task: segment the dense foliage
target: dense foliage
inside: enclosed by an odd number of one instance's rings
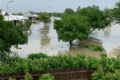
[[[13,22],[10,22],[4,21],[4,19],[2,15],[0,15],[0,52],[7,51],[7,52],[10,51],[10,47],[13,45],[23,44],[27,42],[27,35],[24,34],[21,28],[14,25]]]
[[[24,27],[30,28],[30,27],[32,24],[33,23],[29,20],[26,20],[24,24],[26,26]]]
[[[120,2],[116,3],[116,8],[114,8],[114,16],[116,21],[120,22]]]
[[[78,7],[77,12],[75,12],[71,9],[67,8],[64,13],[64,14],[61,19],[62,20],[56,20],[54,23],[54,27],[56,30],[57,31],[59,40],[61,40],[72,43],[72,41],[76,39],[81,40],[87,39],[88,37],[91,33],[93,31],[96,29],[103,29],[110,24],[110,19],[108,18],[111,18],[106,15],[108,14],[98,8],[97,6],[92,6],[90,7],[82,8]]]
[[[110,22],[111,21],[107,20],[107,17],[105,13],[101,10],[100,10],[98,6],[90,6],[92,7],[83,8],[77,11],[78,14],[85,16],[87,16],[89,20],[89,22],[91,25],[91,29],[92,31],[96,29],[102,29],[106,27],[106,26],[110,24]]]
[[[16,46],[14,47],[18,48],[18,44],[22,44],[26,43],[28,39],[26,34],[24,34],[22,28],[18,26],[16,26],[12,23],[14,22],[6,21],[4,21],[4,18],[1,14],[0,16],[0,61],[9,61],[10,55],[10,50],[11,46]]]
[[[39,19],[41,22],[48,23],[52,20],[50,20],[51,17],[49,13],[40,13],[39,15]]]
[[[31,60],[38,59],[44,59],[50,57],[48,55],[41,53],[37,54],[32,54],[28,55],[28,59],[33,59]]]
[[[120,80],[120,70],[115,70],[115,72],[108,72],[110,71],[107,72],[106,73],[100,65],[97,70],[97,71],[92,74],[92,79],[90,80]]]
[[[108,20],[110,20],[110,22],[113,22],[114,20],[114,15],[115,17],[114,13],[114,9],[110,9],[106,8],[104,9],[104,13],[105,13]]]
[[[117,59],[113,58],[107,58],[105,54],[103,54],[102,53],[101,58],[97,59],[99,58],[89,57],[84,56],[86,55],[78,54],[77,56],[73,57],[71,55],[57,56],[51,56],[47,58],[44,58],[40,59],[42,58],[38,59],[40,58],[34,59],[26,59],[18,58],[14,60],[9,62],[10,63],[0,62],[0,74],[16,73],[21,72],[39,71],[57,70],[62,69],[69,69],[84,68],[93,68],[97,69],[101,64],[102,69],[110,72],[114,72],[118,69],[119,71],[120,67],[120,58]]]
[[[82,16],[78,15],[80,16],[76,15],[64,15],[61,20],[57,20],[53,23],[55,23],[54,26],[54,27],[56,30],[57,31],[59,40],[64,40],[62,41],[70,42],[70,44],[71,44],[73,40],[77,39],[82,40],[87,39],[90,33],[90,26],[89,22],[88,22],[86,17]]]
[[[65,8],[67,9],[63,12],[66,14],[70,15],[74,14],[74,10],[70,8]]]

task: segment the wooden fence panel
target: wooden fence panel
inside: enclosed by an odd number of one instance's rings
[[[40,78],[42,74],[49,73],[53,75],[54,75],[55,79],[56,80],[90,80],[91,79],[91,75],[95,70],[96,69],[92,69],[88,68],[90,69],[86,68],[81,68],[79,69],[70,69],[62,70],[48,71],[43,71],[31,72],[29,73],[33,76],[34,80],[39,80],[39,76]],[[15,78],[17,79],[15,80],[24,80],[24,77],[25,73],[19,73],[15,74],[12,74],[0,75],[0,80],[5,79],[3,80],[8,80],[10,77]]]

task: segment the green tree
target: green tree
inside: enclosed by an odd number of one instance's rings
[[[28,39],[26,34],[24,34],[22,29],[21,28],[21,27],[16,26],[12,23],[14,22],[6,21],[4,21],[4,18],[1,14],[0,17],[0,54],[4,52],[8,52],[9,54],[10,50],[10,49],[12,45],[17,46],[18,44],[22,44],[26,43]],[[1,55],[0,57],[2,57]]]
[[[23,44],[27,42],[27,35],[23,33],[22,29],[19,27],[14,25],[13,22],[8,21],[4,21],[3,15],[2,17],[0,14],[0,52],[5,51],[10,51],[10,47],[13,45]]]
[[[77,9],[77,11],[81,10],[81,9],[80,5]]]
[[[0,14],[1,12],[3,10],[0,10]]]
[[[61,20],[56,20],[54,23],[54,27],[56,30],[57,31],[59,40],[62,40],[66,42],[69,42],[71,46],[73,40],[78,39],[80,40],[87,39],[90,33],[90,26],[89,22],[88,22],[86,17],[78,15],[66,15],[64,16],[63,16]]]
[[[91,25],[91,32],[96,29],[102,29],[106,27],[106,26],[110,24],[110,22],[111,21],[107,20],[106,14],[101,10],[100,10],[98,6],[93,6],[85,8],[79,10],[79,11],[76,12],[79,14],[85,16],[87,16]]]
[[[40,21],[45,23],[45,24],[50,22],[51,20],[50,21],[51,16],[47,13],[43,12],[45,13],[40,13],[39,18]]]
[[[120,22],[120,2],[117,2],[116,4],[116,8],[114,8],[114,17],[117,22]]]
[[[24,24],[25,24],[25,27],[30,28],[30,27],[32,24],[33,23],[29,20],[26,20]]]
[[[65,8],[67,9],[63,12],[66,14],[67,14],[71,15],[74,14],[74,10],[70,8]]]
[[[107,19],[109,19],[111,23],[114,19],[114,9],[110,9],[106,8],[105,7],[104,12],[106,15]]]

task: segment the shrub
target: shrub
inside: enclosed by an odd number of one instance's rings
[[[97,71],[92,74],[92,79],[90,80],[105,80],[105,78],[103,70],[101,66],[99,66],[97,70]]]
[[[6,52],[0,52],[0,61],[3,62],[8,62],[10,58],[10,54]]]
[[[83,48],[88,48],[93,51],[101,51],[99,52],[104,51],[104,48],[102,46],[96,45],[83,45]]]
[[[95,71],[92,75],[92,79],[90,80],[120,80],[120,71],[118,70],[114,71],[116,72],[111,72],[109,71],[105,73],[102,67],[103,66],[99,66],[99,67],[96,72]]]
[[[117,70],[113,73],[109,72],[107,73],[106,73],[105,77],[107,78],[104,80],[120,80],[120,71],[118,70]]]
[[[31,74],[27,73],[25,75],[25,80],[33,80],[33,78],[32,78]]]
[[[101,51],[99,52],[104,51],[104,48],[101,46],[95,45],[91,45],[90,48],[90,50],[95,51]]]
[[[54,76],[53,76],[48,73],[47,74],[43,74],[40,78],[39,80],[54,80]]]
[[[78,68],[83,67],[83,68],[88,66],[88,63],[86,59],[86,56],[82,54],[78,54],[75,58],[74,62],[76,62],[76,69],[78,65]]]
[[[41,58],[35,59],[37,58],[30,59],[16,58],[15,60],[8,62],[10,63],[0,62],[0,74],[16,73],[23,72],[39,71],[48,71],[53,70],[68,69],[84,68],[93,68],[97,69],[100,64],[102,68],[102,69],[106,71],[113,72],[115,72],[116,69],[120,69],[120,58],[117,59],[113,58],[109,58],[105,55],[107,54],[101,54],[101,58],[87,57],[85,55],[79,54],[78,55],[74,57],[70,55],[58,56],[54,56],[42,59]]]
[[[89,55],[87,59],[88,59],[87,63],[88,61],[88,67],[91,68],[97,68],[98,67],[100,63],[100,59],[95,58],[90,56]]]
[[[31,60],[36,59],[44,59],[49,57],[49,56],[43,53],[38,53],[40,54],[32,54],[28,55],[28,59],[33,59]]]

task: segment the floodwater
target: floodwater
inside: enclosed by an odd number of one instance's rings
[[[96,38],[102,41],[102,45],[105,49],[108,56],[109,57],[116,57],[120,55],[120,24],[118,24],[112,23],[110,27],[109,25],[106,29],[99,31],[96,30],[91,36]]]
[[[51,20],[52,20],[50,24],[47,24],[47,26],[44,26],[44,24],[42,22],[38,23],[32,25],[31,28],[32,33],[29,35],[28,39],[28,43],[23,45],[18,45],[20,46],[18,47],[22,49],[15,49],[13,46],[11,49],[13,51],[17,53],[18,53],[19,56],[24,57],[28,57],[26,56],[32,53],[41,53],[39,52],[45,53],[51,56],[54,55],[58,55],[65,54],[65,53],[73,55],[73,56],[79,53],[82,53],[87,55],[92,56],[98,57],[99,56],[99,52],[94,52],[82,47],[83,45],[88,44],[95,44],[102,45],[105,49],[107,53],[108,57],[112,57],[116,56],[120,54],[120,25],[116,24],[111,24],[113,25],[108,27],[104,30],[98,31],[97,30],[90,35],[94,38],[92,39],[86,40],[81,42],[77,41],[78,40],[73,41],[73,45],[74,46],[70,47],[69,42],[65,42],[61,41],[58,40],[58,36],[56,32],[57,31],[53,29],[53,25],[54,25],[53,23],[54,19],[58,19],[60,18],[56,18],[52,17]],[[97,39],[94,39],[95,38]]]

